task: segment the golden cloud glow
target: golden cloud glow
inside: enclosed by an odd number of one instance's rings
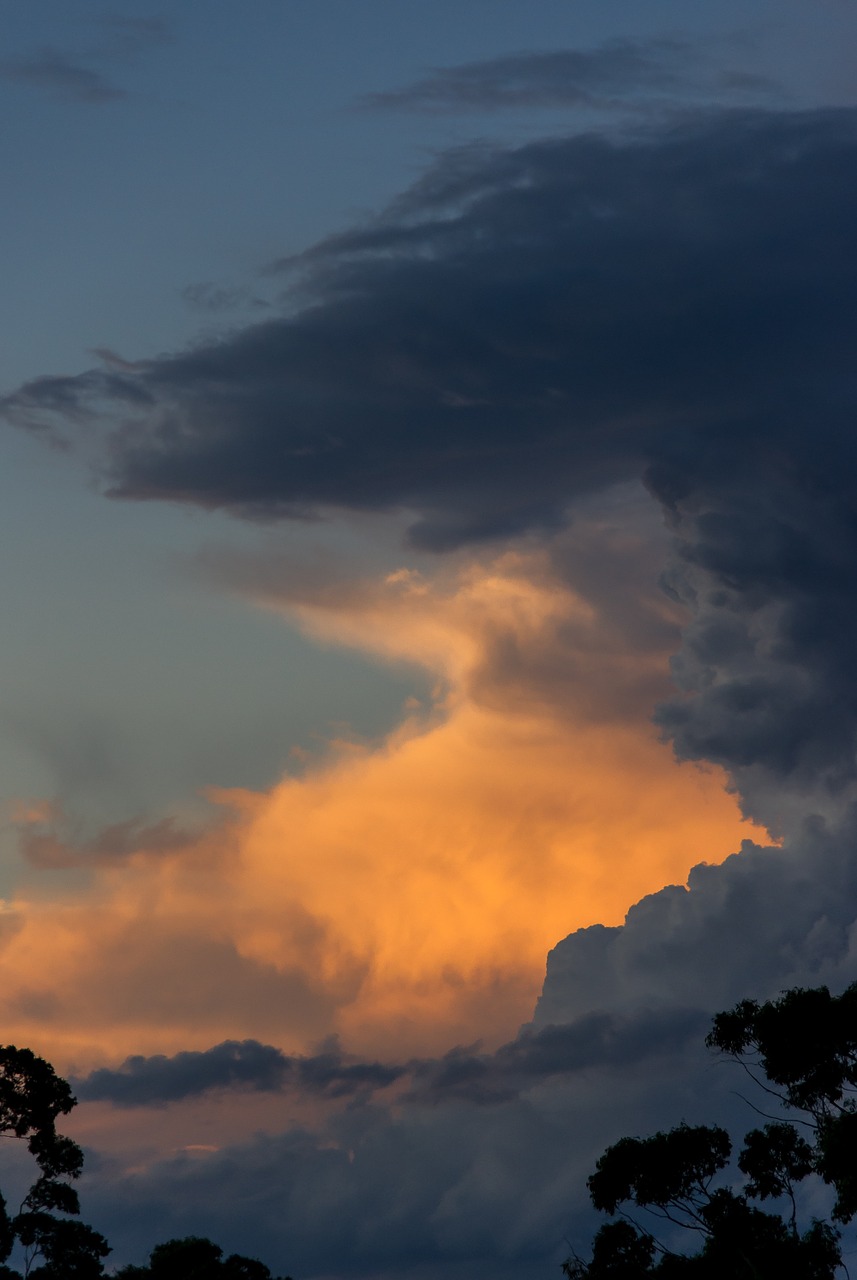
[[[457,565],[428,580],[406,569],[378,581],[268,600],[321,639],[426,667],[438,680],[432,706],[411,705],[397,729],[381,744],[333,743],[323,761],[263,792],[220,792],[224,820],[191,843],[140,838],[142,848],[102,857],[61,901],[31,890],[0,917],[4,949],[4,1035],[77,1067],[130,1054],[206,1047],[224,1038],[258,1037],[298,1051],[334,1031],[352,1051],[394,1055],[442,1049],[456,1042],[507,1038],[531,1012],[549,948],[572,929],[595,922],[619,923],[630,903],[670,882],[682,882],[694,862],[721,860],[750,834],[718,772],[677,765],[648,722],[652,701],[666,689],[666,662],[677,624],[664,605],[631,599],[620,619],[564,581],[543,552]],[[43,824],[50,811],[35,808],[24,820]]]

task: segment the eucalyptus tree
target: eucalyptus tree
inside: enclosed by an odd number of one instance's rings
[[[767,1123],[746,1133],[736,1157],[729,1133],[723,1127],[682,1125],[644,1138],[626,1137],[605,1150],[587,1184],[594,1207],[616,1217],[597,1232],[588,1262],[574,1255],[562,1265],[568,1280],[673,1280],[831,1280],[844,1273],[840,1231],[857,1215],[857,982],[835,997],[825,988],[791,990],[772,1001],[745,1000],[716,1016],[706,1044],[740,1064],[760,1089]],[[829,1188],[830,1218],[802,1220],[803,1184],[812,1180]],[[697,1247],[689,1253],[676,1243],[681,1228]]]

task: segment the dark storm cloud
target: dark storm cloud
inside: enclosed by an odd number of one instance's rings
[[[37,379],[5,399],[6,416],[32,427],[121,420],[106,442],[104,469],[115,497],[171,499],[258,518],[304,518],[332,509],[414,511],[413,543],[439,551],[478,540],[557,530],[581,496],[642,476],[670,520],[675,550],[666,585],[694,616],[675,669],[684,696],[660,714],[681,756],[716,760],[731,770],[749,812],[780,823],[782,779],[821,812],[854,781],[857,703],[852,657],[857,626],[857,480],[853,358],[857,333],[857,113],[825,110],[813,113],[715,113],[622,139],[583,135],[506,150],[467,148],[450,153],[382,216],[362,227],[327,240],[285,267],[300,271],[289,313],[171,356],[71,377]]]
[[[256,1255],[305,1275],[432,1276],[441,1264],[445,1275],[532,1278],[555,1266],[569,1252],[562,1235],[583,1219],[582,1239],[592,1233],[580,1190],[602,1145],[605,1127],[635,1125],[641,1083],[653,1091],[665,1114],[680,1080],[688,1116],[696,1114],[693,1084],[686,1086],[689,1042],[698,1061],[706,1020],[687,1011],[669,1011],[646,1030],[642,1019],[590,1015],[571,1028],[546,1028],[480,1061],[506,1083],[503,1095],[461,1087],[479,1056],[468,1051],[408,1066],[410,1092],[397,1091],[388,1103],[379,1092],[360,1107],[348,1105],[329,1114],[317,1131],[258,1135],[202,1158],[188,1153],[127,1175],[105,1161],[87,1177],[86,1199],[94,1218],[109,1213],[112,1240],[119,1252],[142,1253],[152,1241],[192,1229],[245,1252],[252,1239]],[[125,1095],[115,1073],[95,1072],[91,1091],[74,1084],[80,1098],[107,1098],[121,1105],[157,1105],[171,1087],[153,1076],[153,1094]],[[247,1061],[268,1050],[260,1072],[264,1087],[290,1075],[271,1047],[255,1046]],[[193,1080],[203,1078],[202,1055],[178,1055],[169,1064],[189,1058]],[[215,1087],[255,1087],[228,1079],[221,1060]],[[713,1105],[710,1087],[705,1087],[705,1107]],[[526,1091],[509,1087],[513,1075]]]
[[[226,1041],[205,1051],[183,1051],[175,1055],[131,1056],[117,1069],[101,1068],[74,1082],[75,1092],[83,1101],[108,1101],[119,1107],[158,1106],[217,1090],[232,1089],[281,1092],[288,1090],[333,1101],[363,1101],[401,1081],[405,1087],[401,1095],[406,1103],[436,1106],[459,1101],[481,1105],[494,1105],[512,1100],[543,1080],[575,1074],[592,1068],[623,1067],[669,1053],[704,1033],[708,1019],[697,1010],[681,1008],[665,1012],[615,1016],[607,1012],[590,1013],[569,1024],[525,1028],[517,1039],[488,1054],[460,1047],[436,1059],[420,1059],[398,1064],[364,1060],[345,1054],[335,1040],[314,1055],[285,1055],[281,1050],[254,1040]]]
[[[434,70],[413,84],[397,89],[368,95],[362,101],[365,107],[435,113],[454,113],[508,109],[582,107],[603,109],[626,108],[632,99],[638,107],[640,97],[674,98],[726,89],[757,94],[772,92],[772,82],[751,73],[719,71],[712,75],[697,47],[682,39],[665,39],[643,42],[615,38],[592,50],[569,49],[516,54]]]
[[[772,435],[768,454],[746,478],[701,474],[696,466],[685,464],[683,480],[689,491],[676,532],[676,551],[665,583],[694,613],[672,672],[681,689],[690,694],[663,706],[657,716],[681,757],[719,762],[730,768],[747,810],[779,831],[787,831],[792,816],[816,808],[823,813],[854,798],[857,691],[853,662],[857,623],[855,607],[857,523],[852,452],[855,436],[840,412],[819,418],[817,457],[810,456],[811,432],[801,448],[789,448],[787,425],[782,430],[782,452]],[[769,781],[788,779],[790,796]],[[842,411],[848,399],[839,388]]]
[[[277,1048],[248,1039],[243,1041],[226,1041],[205,1051],[184,1051],[170,1057],[162,1055],[129,1057],[117,1070],[99,1069],[73,1084],[78,1095],[83,1101],[107,1101],[122,1107],[159,1105],[203,1094],[213,1090],[236,1089],[263,1091],[299,1090],[308,1094],[335,1099],[352,1098],[386,1088],[404,1073],[405,1068],[347,1058],[335,1045],[313,1056],[287,1056]]]
[[[131,417],[110,439],[108,469],[114,495],[171,499],[258,516],[302,516],[322,508],[416,509],[415,540],[435,548],[559,524],[575,494],[639,474],[647,465],[681,474],[688,458],[700,472],[772,446],[814,455],[808,440],[819,419],[850,459],[843,394],[850,379],[850,339],[857,321],[852,228],[857,189],[855,120],[848,112],[805,116],[726,115],[624,144],[591,136],[539,143],[506,153],[456,152],[377,223],[319,245],[304,261],[311,306],[176,355],[148,362],[135,374],[89,372],[78,379],[38,379],[4,400],[7,415],[31,422],[117,400],[120,414],[151,402],[152,411]]]
[[[641,1065],[653,1057],[671,1054],[691,1040],[703,1037],[708,1022],[704,1013],[694,1009],[681,1008],[658,1012],[647,1011],[623,1017],[605,1011],[589,1012],[572,1021],[524,1028],[517,1038],[488,1055],[458,1048],[437,1059],[411,1064],[412,1085],[406,1097],[412,1103],[442,1104],[458,1100],[474,1104],[493,1105],[513,1100],[541,1082],[590,1070]]]
[[[280,1089],[288,1069],[287,1060],[278,1049],[252,1040],[224,1042],[204,1052],[181,1052],[169,1058],[163,1055],[128,1057],[118,1070],[98,1069],[83,1079],[74,1081],[74,1088],[80,1099],[86,1101],[106,1101],[125,1106],[160,1104],[203,1093],[212,1089],[239,1088],[263,1091]]]

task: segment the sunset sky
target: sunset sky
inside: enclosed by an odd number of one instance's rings
[[[857,608],[855,353],[857,349],[857,11],[844,0],[680,4],[675,0],[413,0],[188,0],[173,8],[45,0],[3,10],[0,253],[6,320],[0,365],[3,627],[0,649],[0,923],[3,1041],[32,1047],[72,1080],[80,1102],[67,1128],[87,1149],[83,1215],[109,1237],[119,1266],[172,1235],[205,1234],[300,1280],[537,1280],[592,1234],[584,1179],[607,1142],[675,1121],[734,1117],[737,1100],[701,1046],[712,1013],[741,996],[857,979]]]

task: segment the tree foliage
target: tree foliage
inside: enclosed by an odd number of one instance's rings
[[[22,1280],[22,1274],[6,1265],[17,1243],[22,1247],[26,1280],[95,1280],[103,1275],[103,1260],[110,1251],[104,1236],[76,1219],[80,1209],[77,1193],[71,1183],[81,1175],[84,1156],[78,1144],[56,1132],[56,1119],[70,1112],[76,1101],[67,1082],[57,1076],[50,1064],[26,1049],[3,1045],[0,1049],[0,1133],[24,1140],[40,1172],[14,1215],[10,1215],[4,1198],[0,1195],[0,1280]]]
[[[722,1127],[681,1125],[646,1138],[624,1138],[606,1150],[587,1184],[595,1208],[620,1218],[602,1227],[593,1241],[591,1260],[572,1257],[562,1267],[568,1280],[674,1280],[832,1280],[842,1272],[839,1225],[848,1224],[857,1213],[857,982],[837,997],[824,988],[791,990],[771,1002],[741,1001],[734,1009],[716,1015],[706,1044],[737,1061],[767,1094],[768,1111],[777,1106],[783,1115],[746,1134],[736,1160],[730,1136]],[[833,1191],[832,1221],[800,1222],[800,1185],[809,1178],[825,1184]],[[681,1226],[698,1242],[696,1252],[682,1252],[672,1246]],[[645,1214],[645,1227],[633,1216],[638,1210]]]
[[[0,1045],[0,1133],[24,1140],[39,1170],[16,1214],[10,1215],[4,1198],[0,1194],[0,1280],[97,1280],[104,1275],[103,1259],[111,1252],[104,1236],[78,1220],[80,1204],[73,1184],[83,1170],[83,1151],[74,1141],[57,1133],[56,1121],[77,1105],[68,1083],[57,1075],[50,1064],[26,1049]],[[224,1258],[222,1249],[210,1240],[191,1236],[155,1246],[145,1267],[127,1266],[115,1274],[125,1280],[278,1280],[262,1262],[236,1253]],[[7,1265],[17,1244],[23,1254],[23,1273]]]
[[[257,1260],[235,1254],[223,1258],[223,1250],[210,1240],[193,1236],[169,1241],[154,1247],[147,1267],[128,1266],[116,1273],[118,1280],[275,1280],[267,1266]]]

